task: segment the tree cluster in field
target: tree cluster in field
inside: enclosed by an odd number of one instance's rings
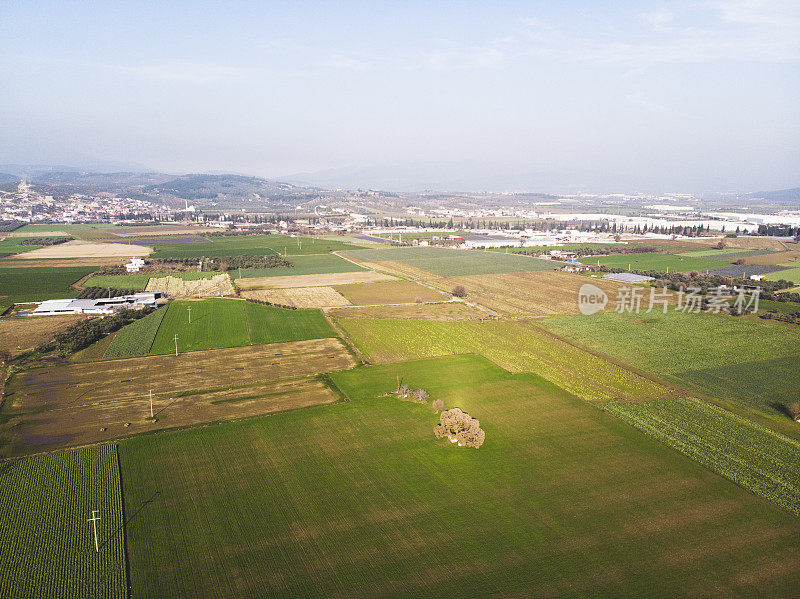
[[[763,319],[768,319],[775,320],[792,324],[796,324],[800,325],[800,312],[792,313],[782,313],[774,311],[767,312],[759,313],[759,317]]]
[[[429,395],[427,391],[421,388],[413,389],[407,385],[401,383],[396,392],[399,398],[418,403],[426,403],[429,397]]]
[[[81,350],[98,341],[108,334],[116,331],[128,324],[153,312],[154,308],[132,309],[125,308],[117,311],[112,315],[88,318],[71,325],[61,332],[57,333],[52,341],[40,345],[33,351],[40,355],[55,353],[64,357]]]
[[[462,446],[479,448],[483,443],[485,439],[485,433],[480,427],[479,421],[457,407],[444,411],[440,415],[440,423],[434,427],[434,433],[437,438],[447,437],[450,441]]]
[[[452,293],[452,295],[459,298],[463,298],[467,296],[467,292],[466,288],[462,285],[457,285],[453,288]]]
[[[277,255],[253,256],[245,255],[237,256],[210,258],[206,258],[203,263],[203,271],[229,271],[239,269],[261,269],[284,268],[292,268],[293,264],[284,257]]]
[[[0,232],[11,232],[21,227],[27,223],[22,221],[6,220],[0,220]]]
[[[49,246],[61,244],[71,240],[71,237],[58,236],[46,237],[25,238],[21,240],[18,245],[23,246]]]
[[[139,290],[127,288],[109,288],[103,287],[91,286],[83,289],[77,297],[77,299],[92,299],[116,297],[126,295],[131,295],[139,292],[137,291]]]
[[[794,299],[786,299],[786,297],[796,296],[799,294],[791,294],[775,293],[776,291],[795,286],[794,282],[783,280],[774,281],[763,279],[758,281],[744,280],[730,276],[712,275],[703,275],[698,270],[686,273],[668,272],[654,270],[634,270],[630,271],[626,269],[601,265],[593,267],[594,271],[613,273],[631,272],[656,278],[651,284],[657,287],[666,287],[672,290],[686,290],[690,288],[700,288],[702,293],[706,293],[709,288],[714,288],[724,285],[731,287],[737,284],[742,284],[749,287],[757,286],[761,288],[761,299],[768,299],[776,301],[797,301]]]
[[[295,306],[287,305],[253,298],[245,298],[245,301],[252,303],[276,307],[285,309],[294,310],[299,309]]]

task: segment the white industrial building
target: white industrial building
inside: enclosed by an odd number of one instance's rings
[[[159,298],[166,297],[162,292],[144,292],[135,294],[108,298],[84,299],[62,299],[46,300],[40,303],[33,311],[32,315],[81,314],[108,314],[122,308],[129,308],[138,309],[146,307],[157,307]]]

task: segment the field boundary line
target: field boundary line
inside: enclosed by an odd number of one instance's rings
[[[369,365],[370,363],[340,327],[333,317],[323,311],[323,317],[328,321],[331,326],[339,335],[340,340],[342,341],[345,347],[357,361],[365,365]]]
[[[695,393],[681,387],[674,383],[640,370],[628,364],[610,356],[581,344],[575,341],[557,334],[535,323],[531,322],[529,324],[544,332],[549,336],[565,343],[575,348],[588,353],[615,365],[636,375],[678,392],[680,396],[697,398],[706,397],[701,394]],[[605,403],[603,402],[589,402],[592,403]]]
[[[125,563],[126,587],[126,597],[130,599],[132,591],[131,572],[130,567],[127,534],[127,526],[124,489],[121,459],[119,453],[119,444],[113,443],[117,463],[121,510],[121,521],[124,559]]]

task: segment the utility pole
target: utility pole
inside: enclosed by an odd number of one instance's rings
[[[189,306],[187,307],[188,315],[188,321],[190,325],[191,323],[191,306]]]
[[[92,522],[94,531],[94,537],[96,552],[99,552],[99,548],[98,537],[97,533],[96,522],[101,519],[97,514],[99,510],[92,510],[92,518],[88,519],[87,522]]]
[[[151,419],[154,418],[153,409],[153,392],[151,388],[149,392],[150,408],[150,415]]]
[[[177,343],[178,337],[176,333],[174,337],[175,349],[175,355],[177,358],[178,354],[178,348]]]

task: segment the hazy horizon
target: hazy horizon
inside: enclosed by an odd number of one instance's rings
[[[96,163],[133,164],[164,172],[231,172],[338,187],[369,187],[405,191],[422,189],[561,192],[746,192],[797,187],[800,170],[800,6],[795,2],[730,1],[691,3],[502,3],[233,3],[218,5],[177,2],[129,5],[114,3],[86,6],[51,2],[5,3],[0,10],[5,27],[0,65],[6,89],[0,97],[0,162],[81,165]]]

